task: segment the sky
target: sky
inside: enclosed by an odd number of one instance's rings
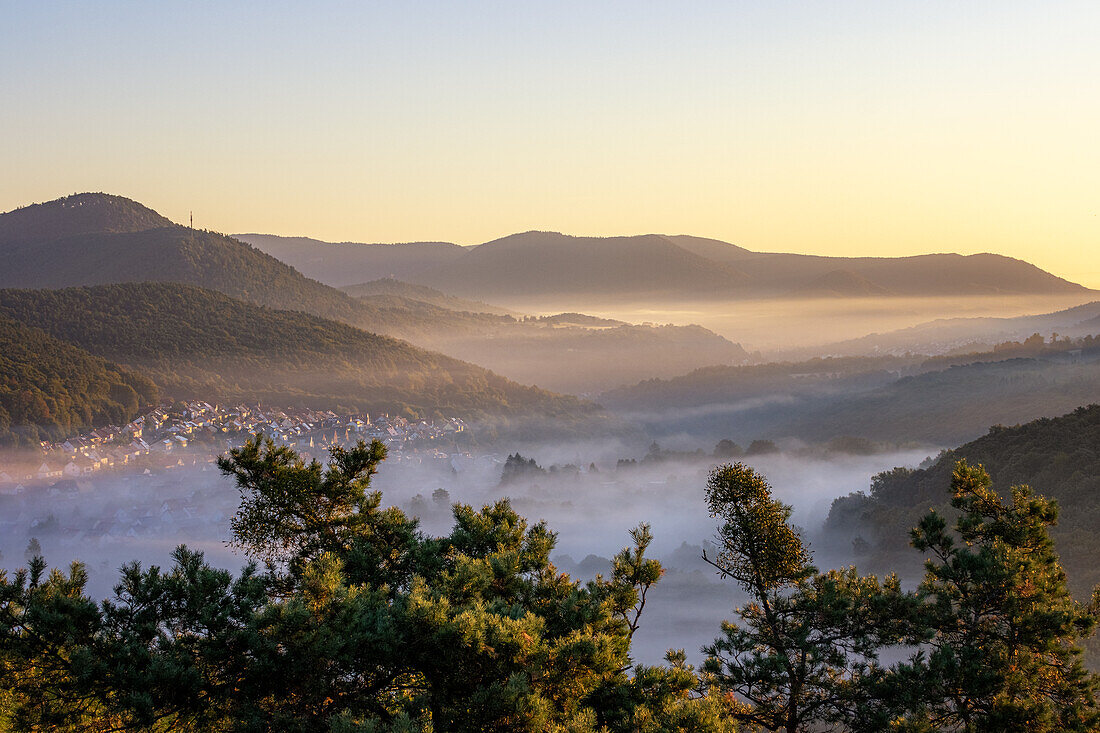
[[[24,2],[0,0],[0,211],[77,192],[102,191],[131,197],[182,223],[193,210],[196,228],[374,242],[436,240],[473,244],[531,228],[587,235],[658,233],[711,236],[759,251],[895,256],[932,252],[995,252],[1028,260],[1065,278],[1100,287],[1100,2],[843,2],[645,2],[387,1],[365,2]]]

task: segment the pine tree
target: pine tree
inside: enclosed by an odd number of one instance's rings
[[[31,537],[29,540],[24,552],[24,558],[28,563],[32,563],[35,557],[39,557],[42,556],[43,552],[41,545],[37,537]]]
[[[369,731],[569,731],[573,733],[693,731],[723,733],[731,729],[726,698],[701,686],[681,651],[668,654],[669,666],[636,666],[629,651],[649,590],[661,575],[661,564],[645,555],[653,536],[644,525],[632,532],[633,546],[615,556],[611,576],[583,583],[558,572],[549,560],[556,538],[544,523],[529,524],[504,500],[479,508],[455,504],[453,531],[441,537],[427,536],[397,508],[384,508],[369,482],[385,452],[377,445],[334,450],[327,468],[258,438],[220,461],[221,470],[237,478],[242,506],[233,522],[235,544],[267,564],[265,573],[250,564],[237,578],[208,565],[201,554],[178,547],[171,569],[125,565],[113,598],[98,606],[83,596],[83,570],[77,565],[68,579],[56,572],[43,584],[44,561],[38,558],[12,582],[0,573],[0,723],[17,729]]]
[[[735,717],[753,726],[790,733],[817,729],[826,724],[853,722],[860,707],[864,679],[880,674],[876,658],[880,648],[909,638],[916,599],[902,591],[895,575],[880,583],[876,578],[859,576],[854,568],[818,573],[798,532],[788,523],[792,508],[772,498],[766,479],[742,463],[716,467],[709,476],[706,493],[711,515],[724,520],[716,538],[720,550],[715,558],[703,557],[725,576],[734,579],[750,597],[750,602],[737,610],[741,623],[722,622],[723,635],[704,650],[708,655],[704,668],[718,688],[732,692],[741,703]]]
[[[1097,678],[1083,668],[1078,642],[1096,627],[1096,613],[1071,598],[1048,531],[1059,515],[1056,502],[1034,495],[1028,486],[1013,487],[1007,504],[997,495],[984,468],[957,462],[952,479],[952,506],[960,512],[951,533],[943,516],[934,512],[926,516],[912,533],[914,547],[930,555],[920,593],[928,600],[934,634],[927,651],[897,671],[918,709],[909,716],[907,725],[981,733],[999,731],[1093,731],[1100,727]]]

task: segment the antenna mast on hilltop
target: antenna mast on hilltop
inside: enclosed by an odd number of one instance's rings
[[[189,211],[190,218],[190,222],[189,226],[193,229],[193,211]]]

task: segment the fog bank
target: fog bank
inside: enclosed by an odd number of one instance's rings
[[[584,578],[607,570],[607,559],[629,542],[628,530],[647,521],[656,536],[649,552],[666,564],[667,574],[651,592],[635,642],[635,658],[646,663],[658,662],[667,648],[685,648],[691,660],[700,660],[699,647],[716,637],[721,619],[730,618],[738,595],[731,581],[722,581],[698,558],[704,543],[713,537],[717,521],[708,516],[702,495],[707,473],[719,461],[709,456],[687,455],[651,460],[643,448],[612,442],[514,446],[546,470],[500,485],[505,453],[437,459],[416,456],[384,461],[372,485],[384,493],[384,502],[420,516],[425,532],[446,534],[451,526],[450,502],[482,505],[506,496],[529,522],[544,520],[559,536],[553,559],[561,570]],[[37,537],[51,566],[63,566],[74,560],[82,560],[90,570],[89,595],[98,599],[109,595],[123,563],[133,560],[166,566],[173,547],[182,543],[205,551],[211,564],[237,572],[248,560],[227,547],[230,520],[239,496],[231,480],[208,464],[149,475],[105,476],[25,489],[22,494],[0,494],[0,565],[11,570],[26,564],[24,554],[30,537]],[[811,543],[834,498],[867,488],[872,474],[900,465],[916,466],[929,451],[903,451],[866,456],[774,454],[754,456],[745,461],[767,476],[778,498],[794,506],[793,520],[804,528]],[[851,562],[850,556],[816,557],[822,568]],[[618,466],[620,458],[638,461]]]

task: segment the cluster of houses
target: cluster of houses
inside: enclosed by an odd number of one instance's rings
[[[414,422],[402,417],[337,414],[331,411],[284,410],[242,405],[226,407],[198,401],[160,406],[128,424],[103,428],[54,444],[45,444],[35,461],[16,464],[0,453],[0,561],[20,562],[20,548],[33,536],[49,551],[96,548],[101,552],[145,541],[159,547],[176,541],[221,546],[240,496],[212,464],[217,457],[259,432],[279,445],[293,447],[306,459],[324,459],[327,448],[378,439],[391,450],[387,461],[417,465],[460,460],[475,461],[469,453],[457,451],[453,438],[469,429],[460,418]]]
[[[226,407],[199,400],[160,406],[125,425],[103,427],[58,443],[42,443],[40,457],[33,460],[0,457],[0,492],[20,491],[27,484],[39,484],[90,476],[108,470],[152,472],[213,461],[221,454],[259,432],[279,445],[292,446],[307,458],[322,458],[329,447],[374,439],[384,442],[398,461],[405,451],[436,453],[435,445],[468,429],[460,418],[412,421],[399,416],[341,415],[331,411],[283,410],[245,405]]]

